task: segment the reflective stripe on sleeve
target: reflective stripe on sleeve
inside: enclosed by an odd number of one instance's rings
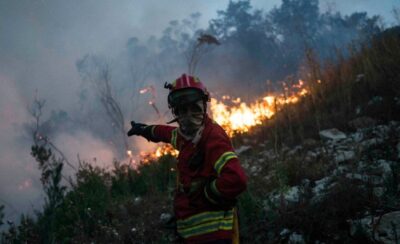
[[[206,186],[204,189],[205,198],[206,196],[207,200],[214,204],[218,204],[218,202],[211,197],[208,193],[207,190]]]
[[[222,195],[219,191],[216,185],[216,180],[214,180],[204,187],[204,194],[207,200],[213,204],[217,205],[222,203],[226,201],[225,200],[222,196]]]
[[[151,129],[151,134],[154,138],[155,136],[154,131],[156,127],[154,124]]]
[[[171,144],[176,150],[177,148],[176,142],[177,140],[177,132],[178,128],[177,128],[172,131],[171,140]]]
[[[216,180],[213,180],[211,183],[211,187],[210,187],[212,192],[218,196],[221,196],[221,194],[217,188],[216,185]]]
[[[219,175],[221,171],[224,166],[230,159],[237,158],[236,154],[234,152],[230,151],[228,151],[221,155],[214,165],[214,169],[215,169],[218,175]]]

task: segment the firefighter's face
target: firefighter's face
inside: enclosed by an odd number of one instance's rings
[[[195,134],[202,124],[203,123],[204,115],[205,107],[204,109],[204,104],[202,100],[199,101],[179,106],[173,110],[175,115],[178,119],[178,123],[182,132],[187,135],[190,136]]]

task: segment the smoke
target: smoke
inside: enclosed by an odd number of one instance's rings
[[[339,11],[343,14],[350,14],[354,12],[360,12],[364,11],[374,15],[378,15],[382,16],[385,20],[387,25],[393,25],[395,22],[394,16],[390,13],[393,8],[400,5],[398,1],[394,0],[379,1],[371,0],[354,0],[350,1],[344,0],[320,0],[320,6],[322,11],[326,11],[328,10],[335,11]]]
[[[40,174],[37,169],[36,164],[29,154],[29,147],[20,141],[21,129],[20,122],[28,120],[29,116],[26,109],[23,96],[16,86],[14,81],[4,76],[0,76],[0,82],[1,86],[0,95],[0,116],[1,120],[0,127],[1,140],[0,155],[0,204],[5,205],[6,216],[14,221],[18,218],[20,213],[32,211],[31,205],[35,205],[42,200],[41,194],[40,183],[38,179]]]
[[[114,153],[111,149],[110,145],[108,145],[102,140],[93,136],[93,135],[86,131],[74,131],[73,134],[66,133],[62,133],[58,134],[54,140],[55,145],[59,145],[63,149],[63,153],[68,160],[72,160],[71,164],[78,168],[78,159],[82,162],[88,162],[95,166],[98,166],[103,168],[107,168],[115,159]],[[65,170],[67,173],[67,175],[73,175],[74,171],[65,164]]]
[[[83,84],[75,62],[88,53],[99,54],[110,58],[111,66],[115,61],[113,81],[128,79],[116,69],[123,53],[126,52],[126,41],[134,35],[145,41],[151,35],[160,35],[171,20],[185,18],[196,9],[207,13],[210,6],[215,6],[210,16],[215,15],[215,7],[222,7],[227,3],[211,1],[192,2],[170,1],[163,3],[159,1],[120,1],[116,3],[112,1],[33,1],[23,0],[21,1],[0,1],[0,135],[0,204],[6,205],[6,219],[17,220],[20,213],[32,213],[33,207],[38,208],[42,204],[43,196],[40,180],[40,174],[35,161],[30,155],[31,135],[26,133],[24,124],[34,122],[26,107],[31,105],[37,90],[38,97],[46,100],[41,120],[53,129],[47,131],[51,140],[73,164],[77,164],[77,154],[83,160],[102,166],[110,165],[114,158],[119,158],[114,141],[106,140],[113,131],[103,109],[92,95],[92,86]],[[147,96],[143,95],[136,100],[141,106],[136,110],[125,108],[125,111],[133,111],[126,116],[126,120],[140,120],[143,114],[148,114]],[[152,147],[150,143],[139,140],[140,147],[134,148],[135,152]],[[61,110],[66,112],[67,121],[57,120],[60,116],[54,116]],[[122,106],[129,107],[123,99],[131,99],[133,91],[124,98],[119,97]],[[140,122],[153,122],[158,119],[152,114]],[[165,104],[160,103],[162,96],[157,102],[163,113],[167,110]],[[148,78],[142,83],[156,84],[155,80]],[[65,164],[65,174],[72,174],[71,169]],[[202,25],[206,25],[208,20],[204,17]],[[136,139],[128,142],[133,145]],[[55,121],[59,122],[51,127]]]
[[[78,153],[81,159],[100,166],[109,166],[114,158],[121,159],[120,145],[114,129],[97,97],[92,83],[82,82],[82,74],[78,72],[76,63],[88,54],[104,58],[110,67],[113,92],[125,113],[126,127],[129,120],[148,123],[160,123],[168,120],[166,93],[159,89],[164,81],[170,81],[186,71],[185,63],[175,42],[167,38],[165,30],[172,26],[170,21],[188,19],[193,12],[200,12],[202,16],[197,19],[197,29],[207,28],[209,19],[217,17],[216,9],[225,9],[229,1],[196,0],[186,1],[177,0],[165,1],[137,1],[124,0],[116,2],[103,0],[73,1],[31,1],[27,0],[15,1],[0,0],[0,157],[0,204],[6,204],[6,219],[17,219],[20,213],[28,213],[42,204],[43,196],[37,164],[30,155],[31,137],[26,132],[24,124],[33,122],[27,108],[32,102],[37,91],[38,97],[46,100],[42,120],[45,124],[51,140],[76,166]],[[242,47],[229,44],[214,51],[219,58],[209,64],[203,62],[199,75],[212,90],[222,90],[221,84],[225,84],[254,68],[253,57]],[[147,103],[150,99],[149,94],[139,95],[139,89],[152,84],[157,90],[156,105],[164,117],[160,118]],[[363,1],[364,6],[350,5],[350,1],[337,1],[337,9],[374,10],[373,0]],[[135,153],[155,146],[142,139],[130,139],[129,143]],[[268,10],[282,1],[271,1],[253,0],[254,7]],[[395,0],[382,2],[376,10],[389,12]],[[253,80],[261,78],[248,76],[245,85],[251,85]],[[226,53],[231,53],[236,59],[225,60]],[[72,174],[72,170],[66,164],[65,171],[67,175]],[[156,62],[149,62],[156,56]],[[240,91],[232,85],[232,90]],[[175,25],[175,30],[180,28]]]

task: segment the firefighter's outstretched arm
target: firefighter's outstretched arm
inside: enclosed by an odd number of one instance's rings
[[[128,136],[132,136],[134,135],[143,137],[150,141],[155,142],[159,142],[161,141],[167,143],[172,143],[173,145],[174,134],[175,136],[175,142],[176,140],[176,133],[173,132],[176,128],[176,127],[160,125],[149,125],[141,123],[137,123],[133,121],[131,121],[131,125],[132,127],[127,133]]]
[[[127,133],[128,136],[132,136],[134,135],[143,137],[150,141],[157,142],[161,141],[156,137],[154,136],[153,132],[154,126],[141,123],[137,123],[133,121],[131,121],[131,127],[132,127]]]

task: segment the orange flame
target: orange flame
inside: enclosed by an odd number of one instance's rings
[[[309,94],[309,90],[305,88],[305,81],[300,80],[289,88],[286,83],[283,83],[284,89],[284,94],[268,95],[261,98],[252,103],[243,103],[241,98],[233,98],[227,95],[222,96],[220,101],[212,97],[210,105],[211,117],[221,126],[222,126],[230,137],[234,136],[236,134],[244,133],[249,131],[254,127],[263,123],[264,121],[269,119],[285,106],[289,104],[293,104],[299,102],[301,98]],[[159,146],[154,152],[141,152],[140,156],[142,163],[148,163],[168,154],[176,156],[180,153],[168,144]]]
[[[158,147],[155,151],[151,152],[140,152],[140,156],[142,163],[146,164],[156,160],[163,156],[167,155],[178,156],[179,152],[180,151],[175,150],[170,144],[165,144],[163,145]]]
[[[211,99],[211,108],[212,118],[220,125],[224,128],[229,136],[233,136],[234,134],[248,132],[253,127],[262,124],[263,121],[270,118],[285,105],[299,102],[301,97],[306,96],[309,92],[305,87],[304,89],[305,82],[300,79],[298,83],[293,85],[291,95],[287,95],[290,89],[285,85],[284,89],[286,93],[274,96],[275,95],[269,95],[257,100],[253,103],[249,104],[242,102],[240,98],[233,99],[228,96],[223,96],[221,102],[216,99]],[[228,100],[232,105],[227,104],[226,100]]]

